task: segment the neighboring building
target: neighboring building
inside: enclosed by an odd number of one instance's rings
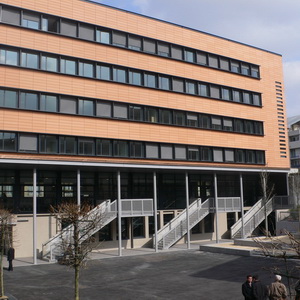
[[[288,118],[288,128],[289,144],[290,154],[291,168],[300,168],[300,139],[299,141],[300,135],[300,115],[299,115],[292,117]]]
[[[258,201],[262,195],[259,175],[262,170],[268,170],[277,195],[287,195],[287,177],[289,163],[281,55],[175,24],[83,0],[0,0],[0,115],[0,191],[3,203],[15,213],[13,232],[17,257],[33,254],[33,243],[40,253],[43,244],[57,232],[56,220],[49,215],[49,206],[66,201],[86,202],[96,205],[107,199],[122,201],[124,212],[119,217],[121,227],[117,226],[116,213],[109,223],[96,234],[104,248],[118,247],[117,235],[122,236],[124,247],[153,246],[152,239],[156,223],[153,216],[152,201],[147,209],[138,206],[149,204],[149,198],[157,199],[158,229],[169,222],[191,202],[188,213],[195,213],[189,221],[192,228],[191,240],[216,239],[230,236],[230,229],[240,216],[242,206],[246,211]],[[162,248],[168,247],[183,236],[186,221],[185,212],[168,227],[180,229],[180,234],[167,245],[162,232],[158,240]],[[253,217],[245,214],[245,225]],[[116,207],[106,202],[111,211]],[[121,199],[143,199],[134,201]]]

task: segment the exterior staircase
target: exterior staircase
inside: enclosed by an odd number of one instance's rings
[[[117,216],[117,202],[116,200],[112,202],[109,200],[104,201],[104,202],[97,206],[88,213],[88,219],[92,219],[98,216],[102,216],[99,219],[99,224],[95,228],[90,234],[89,236],[84,237],[85,232],[83,224],[81,229],[82,235],[82,241],[86,239],[114,220]],[[55,261],[57,257],[59,257],[63,254],[61,247],[62,242],[67,243],[72,240],[73,230],[72,226],[70,225],[65,228],[59,233],[54,236],[43,245],[42,258],[51,261]]]

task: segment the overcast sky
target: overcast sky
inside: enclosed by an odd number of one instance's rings
[[[285,93],[287,105],[287,113],[288,117],[296,115],[300,115],[300,94],[298,90],[300,87],[300,0],[183,0],[92,0],[94,1],[168,21],[238,41],[278,53],[283,55],[283,61],[285,81]]]

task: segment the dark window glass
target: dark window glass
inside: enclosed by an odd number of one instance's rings
[[[91,63],[87,63],[79,62],[79,74],[80,76],[89,77],[94,77],[94,65]]]
[[[142,74],[139,72],[133,71],[129,71],[129,83],[132,84],[137,85],[141,85],[142,83]]]
[[[243,103],[252,104],[251,94],[247,92],[243,92]]]
[[[199,127],[202,128],[207,128],[207,129],[211,128],[211,120],[210,116],[206,115],[199,115]]]
[[[185,126],[186,124],[186,117],[184,112],[175,111],[174,114],[174,121],[175,125],[180,125]]]
[[[0,53],[0,63],[4,64],[13,65],[18,65],[19,59],[18,60],[19,54],[17,51],[6,50],[2,50],[1,48]]]
[[[154,123],[158,123],[158,109],[154,108],[145,108],[146,114],[145,112],[146,121]]]
[[[162,110],[164,109],[160,110],[160,122],[163,124],[172,124],[172,114],[170,110]]]
[[[43,17],[42,20],[42,30],[46,31],[55,32],[55,33],[59,32],[59,18],[48,16],[50,17]]]
[[[130,105],[129,108],[129,118],[130,120],[141,121],[143,120],[143,108],[139,106]]]
[[[254,132],[254,125],[252,121],[245,121],[245,132],[248,133],[253,134]]]
[[[76,148],[76,138],[74,137],[59,137],[59,152],[62,154],[75,154],[77,153]]]
[[[159,76],[159,88],[165,90],[170,90],[170,79],[167,77]]]
[[[208,64],[207,59],[207,55],[206,53],[198,52],[197,53],[197,63],[199,64],[206,65]]]
[[[250,66],[248,64],[242,63],[241,66],[242,74],[246,75],[250,75]]]
[[[258,79],[259,75],[259,67],[257,66],[252,65],[251,68],[251,74],[253,77],[257,77]]]
[[[244,132],[244,124],[242,120],[236,119],[234,123],[235,131],[238,132]]]
[[[150,144],[146,144],[146,158],[159,158],[159,149],[157,144],[149,143]]]
[[[220,68],[224,70],[229,70],[229,59],[225,58],[220,58]]]
[[[14,133],[4,132],[0,132],[0,150],[7,151],[15,151],[16,149],[16,134]]]
[[[175,155],[175,159],[177,159],[186,160],[187,156],[186,151],[186,147],[184,146],[175,146],[174,149]]]
[[[25,53],[23,52],[21,56],[21,66],[31,68],[35,68],[36,70],[39,66],[38,65],[38,60],[39,56],[35,54],[29,53]]]
[[[41,95],[40,102],[40,110],[45,111],[53,112],[57,112],[57,98],[56,96],[46,95]]]
[[[105,66],[97,65],[96,70],[97,70],[97,74],[96,74],[98,79],[109,80],[111,80],[111,68],[107,66]]]
[[[76,75],[77,71],[76,73],[76,61],[67,59],[61,59],[61,73],[69,74],[74,75]]]
[[[158,42],[158,55],[165,56],[165,57],[169,57],[170,55],[170,49],[169,44],[162,42]]]
[[[77,149],[79,150],[78,153],[82,155],[94,155],[95,151],[94,146],[94,141],[93,139],[83,138],[79,138],[78,143],[79,148]]]
[[[196,94],[196,84],[195,82],[187,81],[186,82],[186,93],[191,94]]]
[[[5,90],[0,90],[0,106],[3,107],[13,108],[17,108],[18,99],[18,95],[17,92],[13,91]]]
[[[210,95],[212,98],[216,98],[219,99],[220,97],[220,88],[217,86],[215,86],[211,85],[210,88]]]
[[[16,25],[20,25],[20,10],[12,8],[4,7],[2,7],[2,22],[11,24]]]
[[[106,44],[110,44],[111,39],[111,35],[110,32],[105,31],[98,29],[97,28],[96,35],[96,41],[102,43]]]
[[[111,140],[103,139],[97,139],[96,146],[96,155],[101,156],[111,156],[112,154],[112,144]]]
[[[37,152],[37,135],[33,134],[20,134],[19,137],[19,151],[24,151]]]
[[[95,115],[94,102],[93,100],[89,100],[79,99],[79,108],[78,106],[79,111],[78,111],[80,115],[93,116]]]
[[[236,150],[236,162],[239,163],[245,163],[245,151],[243,150]]]
[[[155,41],[147,39],[144,39],[144,45],[143,50],[146,52],[154,54],[156,53],[156,46]]]
[[[218,57],[214,55],[209,55],[208,59],[209,63],[210,68],[211,67],[218,68],[219,66],[218,61]]]
[[[113,80],[118,82],[125,83],[127,82],[126,77],[126,70],[124,69],[120,69],[114,68],[113,71]]]
[[[112,44],[120,47],[126,47],[127,45],[127,41],[126,43],[127,38],[125,33],[117,32],[113,32],[112,37]]]
[[[247,150],[246,153],[246,162],[249,163],[255,163],[255,152],[251,150]]]
[[[222,128],[221,118],[219,117],[213,116],[211,119],[212,129],[221,130]]]
[[[188,160],[198,161],[199,159],[199,151],[198,147],[188,147]]]
[[[251,95],[253,96],[253,105],[260,106],[261,106],[261,100],[260,95],[256,94]]]
[[[254,128],[256,134],[264,135],[263,134],[263,126],[261,122],[254,122],[254,126],[255,130]]]
[[[48,56],[42,55],[41,64],[41,68],[44,70],[56,72],[58,71],[58,62],[57,58]]]
[[[178,46],[174,46],[174,44],[171,49],[171,54],[172,58],[173,58],[177,59],[182,60],[182,54],[183,52],[182,47]]]
[[[79,38],[85,39],[88,40],[94,40],[94,26],[86,24],[79,23]]]
[[[231,61],[231,71],[236,73],[240,73],[240,63],[236,61]]]
[[[114,141],[114,156],[121,157],[128,157],[128,142],[126,141]]]
[[[32,13],[24,12],[23,11],[22,22],[22,26],[34,29],[39,29],[40,27],[40,16]]]
[[[194,51],[190,50],[185,50],[184,53],[184,57],[185,61],[191,62],[195,62],[195,55]]]
[[[38,108],[38,95],[33,93],[21,93],[20,102],[19,107],[23,109],[37,110]]]
[[[227,100],[231,100],[230,90],[227,88],[223,88],[221,89],[222,93],[222,99]]]
[[[77,35],[77,23],[72,21],[66,20],[62,20],[61,23],[61,31],[60,29],[61,34],[69,36],[76,37]]]
[[[204,161],[212,161],[212,152],[211,148],[207,147],[201,147],[201,160]]]
[[[111,103],[107,102],[98,101],[97,104],[97,116],[106,117],[111,117],[112,115],[112,107]]]
[[[39,147],[41,153],[57,153],[58,147],[57,149],[58,143],[57,145],[57,140],[56,136],[46,135],[40,135],[39,137],[40,147],[40,149]]]
[[[265,162],[264,156],[264,152],[262,151],[256,151],[256,163],[260,164],[264,164]]]
[[[213,161],[216,162],[223,162],[223,150],[221,149],[213,149]]]
[[[198,85],[199,91],[199,95],[204,96],[202,97],[206,97],[209,96],[208,91],[208,86],[204,84],[200,84]]]
[[[242,96],[240,91],[234,90],[232,91],[233,97],[233,101],[236,102],[242,102]]]
[[[182,92],[184,92],[184,81],[183,79],[173,78],[173,91]]]
[[[128,106],[127,104],[115,103],[113,107],[114,111],[114,116],[115,118],[119,118],[128,119]]]
[[[156,80],[156,76],[151,74],[145,74],[144,77],[144,82],[145,86],[155,88],[157,87]]]
[[[193,127],[198,127],[198,116],[197,114],[189,113],[187,115],[187,125]]]
[[[142,39],[140,37],[136,36],[129,35],[128,44],[128,48],[139,51],[141,51],[142,43]]]
[[[144,156],[144,150],[143,143],[141,142],[130,142],[130,157],[141,158],[145,157]]]
[[[160,147],[161,155],[161,159],[173,159],[173,147],[170,145],[161,145]]]
[[[232,119],[226,118],[224,118],[223,121],[223,129],[226,131],[233,131],[233,123]]]
[[[60,102],[60,111],[61,113],[76,114],[77,112],[76,106],[77,106],[77,98],[67,97],[63,96],[65,97],[61,97]]]

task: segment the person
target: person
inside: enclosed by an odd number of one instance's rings
[[[247,275],[246,280],[242,285],[242,293],[245,299],[246,300],[253,300],[253,294],[252,275]]]
[[[270,285],[269,292],[269,299],[272,300],[282,300],[287,298],[287,290],[284,284],[282,283],[281,282],[281,276],[279,275],[275,275],[275,281]]]
[[[8,271],[13,271],[13,264],[12,262],[15,257],[15,252],[14,248],[10,247],[8,250],[7,255],[7,259],[9,263]]]
[[[268,296],[268,288],[263,284],[261,282],[258,275],[253,275],[253,299],[256,300],[266,300]]]

